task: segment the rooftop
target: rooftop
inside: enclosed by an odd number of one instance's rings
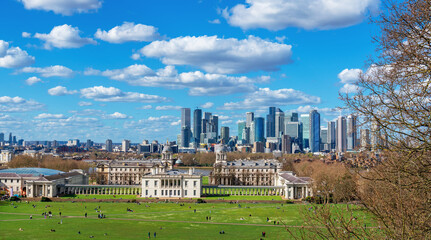
[[[6,169],[0,170],[0,173],[8,173],[23,174],[27,174],[35,176],[43,175],[45,176],[56,175],[54,174],[65,173],[63,172],[58,170],[43,168],[15,168],[11,169]]]

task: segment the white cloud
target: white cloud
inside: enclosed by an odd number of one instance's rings
[[[320,113],[322,113],[326,115],[331,115],[335,116],[339,115],[340,110],[336,108],[319,108],[314,106],[308,105],[304,105],[306,106],[300,106],[296,109],[295,110],[291,110],[290,112],[307,113],[308,113],[312,110],[316,110]]]
[[[77,104],[80,106],[91,106],[94,104],[90,102],[81,101]]]
[[[156,106],[156,108],[154,109],[159,110],[179,110],[183,107],[181,106],[174,106],[170,105],[167,105],[163,106]]]
[[[27,32],[22,32],[22,37],[25,38],[30,38],[31,36],[31,34]]]
[[[358,92],[360,89],[357,85],[348,83],[344,84],[340,90],[341,93],[349,94],[353,94]]]
[[[150,57],[160,58],[163,63],[169,65],[188,65],[197,67],[211,73],[219,73],[223,74],[230,73],[243,73],[262,70],[267,71],[273,71],[278,70],[280,65],[284,65],[291,62],[291,45],[270,42],[254,36],[250,36],[246,39],[240,40],[233,38],[226,39],[215,36],[207,36],[193,37],[187,36],[172,39],[168,41],[155,41],[144,47],[139,51],[143,56]]]
[[[48,90],[48,93],[53,96],[60,96],[69,95],[77,93],[77,91],[75,90],[67,90],[67,88],[62,86],[57,86]]]
[[[88,99],[92,99],[96,101],[107,102],[146,102],[150,103],[159,102],[165,102],[169,100],[167,98],[155,95],[151,95],[134,92],[124,92],[119,89],[113,87],[95,86],[93,87],[81,89],[81,96]]]
[[[45,68],[35,67],[26,67],[20,70],[21,72],[30,73],[39,73],[41,76],[46,77],[69,77],[73,76],[73,70],[70,69],[64,66],[58,65],[53,65],[55,66],[43,67]]]
[[[43,109],[44,105],[36,101],[32,100],[27,100],[23,98],[17,96],[15,97],[3,96],[1,97],[0,98],[0,112],[22,112],[33,111]]]
[[[62,119],[66,117],[62,114],[54,114],[46,113],[42,113],[38,115],[34,118],[37,119]]]
[[[25,79],[26,84],[31,86],[32,85],[39,82],[41,82],[43,81],[39,78],[34,76],[32,77],[31,77],[26,80]]]
[[[161,87],[170,89],[189,88],[189,94],[194,96],[209,95],[214,95],[229,94],[241,92],[251,92],[257,88],[253,84],[267,82],[271,79],[267,76],[263,76],[252,79],[244,76],[229,76],[221,74],[206,74],[199,71],[182,73],[178,74],[174,66],[166,66],[165,68],[155,71],[144,65],[135,64],[122,69],[118,69],[102,71],[91,69],[87,69],[83,74],[90,75],[100,75],[108,77],[114,80],[123,81],[135,86],[156,87]]]
[[[58,48],[79,48],[85,45],[90,44],[96,44],[96,41],[90,38],[81,38],[79,34],[80,34],[78,27],[72,27],[71,25],[63,24],[65,25],[55,26],[49,34],[37,33],[33,36],[39,39],[45,41],[44,47],[47,49],[52,49],[53,47]]]
[[[117,112],[115,112],[115,113],[107,115],[105,118],[110,119],[124,119],[131,118],[125,114]]]
[[[320,98],[315,96],[311,96],[304,93],[300,91],[292,89],[284,89],[272,90],[268,88],[259,88],[258,90],[252,93],[247,94],[244,100],[240,102],[231,102],[225,103],[221,109],[229,110],[246,109],[254,109],[271,106],[281,106],[293,104],[316,104],[321,102]]]
[[[203,104],[202,103],[201,108],[202,108],[206,109],[211,108],[215,105],[214,104],[213,102],[207,102]]]
[[[341,83],[354,83],[359,80],[361,73],[362,75],[362,70],[360,69],[345,69],[338,74],[338,78],[339,78]]]
[[[28,66],[34,63],[35,59],[33,56],[28,55],[28,53],[18,47],[9,47],[9,43],[2,40],[0,40],[0,67],[7,68],[16,68]]]
[[[140,109],[145,110],[152,109],[152,106],[150,105],[144,105],[144,106],[137,108]]]
[[[67,15],[71,15],[75,13],[81,13],[98,10],[102,5],[102,1],[98,0],[18,0],[23,3],[25,8],[30,10],[31,9],[41,10],[48,11],[52,11],[57,14]]]
[[[209,23],[214,24],[219,24],[222,22],[218,19],[213,19],[215,20],[210,20]]]
[[[135,60],[139,60],[140,58],[140,54],[139,53],[135,53],[131,55],[131,59]]]
[[[181,120],[176,120],[178,121],[171,122],[171,124],[169,125],[173,126],[177,126],[181,124]]]
[[[362,22],[369,12],[375,12],[378,10],[379,0],[303,0],[299,1],[295,0],[246,0],[246,4],[239,4],[228,10],[223,11],[223,15],[228,21],[230,25],[241,27],[243,29],[263,28],[275,31],[290,27],[297,27],[307,29],[333,29],[351,26]]]
[[[146,42],[154,41],[160,37],[155,27],[141,24],[136,24],[136,25],[132,22],[124,22],[121,26],[117,26],[113,28],[108,31],[103,31],[105,30],[98,29],[94,36],[95,38],[112,43],[122,43],[132,41],[141,42],[145,41]]]
[[[227,120],[225,121],[220,122],[224,125],[233,123],[233,120]]]

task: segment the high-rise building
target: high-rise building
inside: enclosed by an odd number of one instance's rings
[[[210,117],[212,118],[210,120],[211,128],[211,132],[215,132],[215,135],[216,139],[217,139],[219,135],[218,126],[218,116],[214,115]]]
[[[369,150],[370,150],[370,133],[369,129],[361,129],[360,132],[360,141],[361,149],[362,151]]]
[[[8,141],[11,146],[13,143],[12,133],[10,133],[9,136],[9,141]]]
[[[249,127],[245,127],[242,135],[243,142],[249,144],[250,142],[250,138],[251,132]]]
[[[253,122],[254,120],[254,113],[252,112],[247,112],[246,115],[246,127],[251,127],[252,120]]]
[[[252,120],[251,125],[249,129],[249,134],[248,143],[251,144],[252,144],[257,141],[255,141],[256,135],[256,131],[255,133],[256,129],[255,127],[256,125],[254,120],[253,122]]]
[[[88,148],[92,147],[94,143],[91,139],[87,139],[86,146]]]
[[[371,133],[370,131],[371,137],[370,135],[371,149],[372,151],[376,151],[381,148],[381,139],[380,128],[379,124],[375,121],[372,121],[371,126]]]
[[[112,140],[111,139],[107,139],[106,142],[106,151],[108,152],[112,152],[113,149],[112,144]]]
[[[311,148],[310,147],[310,142],[309,144],[310,136],[310,114],[301,114],[299,119],[302,124],[303,141],[302,144],[303,149]]]
[[[269,107],[269,113],[266,118],[266,136],[269,137],[275,137],[275,114],[276,108],[274,107]]]
[[[181,129],[181,147],[187,148],[189,147],[190,137],[190,132],[191,132],[189,127],[185,126],[184,125]]]
[[[299,113],[293,112],[291,114],[291,120],[289,121],[294,122],[298,122],[299,121],[298,114]]]
[[[182,146],[187,145],[188,148],[189,144],[191,136],[191,113],[190,108],[181,108],[181,134]],[[185,128],[188,132],[185,133],[187,137],[186,139],[183,131]]]
[[[329,150],[329,145],[327,144],[328,136],[328,129],[324,127],[321,127],[320,132],[320,149],[321,151],[328,150]]]
[[[291,137],[288,135],[282,135],[281,139],[282,141],[282,145],[281,143],[282,147],[282,153],[287,154],[288,154],[292,153],[291,144]]]
[[[241,121],[239,122],[238,123],[238,141],[244,140],[243,139],[243,133],[246,127],[246,123],[245,121]]]
[[[357,137],[356,120],[356,116],[354,115],[348,115],[347,118],[347,149],[348,151],[352,151],[355,150],[357,144],[356,141]]]
[[[124,152],[128,152],[128,151],[130,147],[130,140],[123,140],[122,143],[122,151]]]
[[[200,109],[196,109],[194,110],[193,123],[193,136],[195,140],[196,143],[200,143],[200,136],[202,132],[202,110]]]
[[[339,116],[336,122],[336,151],[339,152],[345,152],[347,149],[347,136],[346,121],[345,117],[341,116]]]
[[[17,140],[16,136],[13,136],[12,144],[13,142],[14,146],[17,142]]]
[[[229,127],[225,126],[222,126],[221,129],[221,139],[223,143],[223,144],[227,144],[229,141]]]
[[[300,139],[302,144],[302,123],[296,122],[285,122],[285,135],[289,135],[292,138],[296,139]]]
[[[3,143],[4,141],[4,133],[0,133],[0,143]]]
[[[309,120],[310,120],[309,124],[310,128],[310,136],[309,140],[310,144],[310,151],[313,152],[319,152],[320,150],[320,114],[316,111],[318,110],[313,110],[311,111],[310,112],[310,116]]]
[[[327,138],[328,150],[330,151],[335,150],[336,144],[336,123],[333,121],[329,121],[328,123]]]
[[[263,142],[265,141],[264,126],[265,128],[264,118],[262,117],[256,117],[254,120],[254,141],[259,142]]]
[[[285,131],[284,128],[284,112],[280,111],[275,113],[275,137],[281,137],[281,135],[283,135]]]

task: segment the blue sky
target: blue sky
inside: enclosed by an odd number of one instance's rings
[[[99,143],[111,138],[115,143],[127,138],[140,143],[143,139],[174,140],[179,132],[180,107],[200,108],[220,116],[220,126],[231,126],[231,135],[236,133],[236,122],[245,118],[245,112],[254,111],[257,116],[266,116],[268,106],[276,106],[285,111],[307,112],[316,108],[322,115],[322,124],[340,114],[335,108],[343,105],[338,99],[339,92],[355,92],[354,82],[367,60],[374,52],[372,37],[379,30],[368,22],[368,17],[378,12],[379,0],[305,0],[301,1],[285,0],[199,1],[153,0],[149,1],[133,0],[5,0],[0,3],[0,19],[2,23],[0,33],[0,132],[11,133],[27,140],[66,140],[70,138],[91,139]]]

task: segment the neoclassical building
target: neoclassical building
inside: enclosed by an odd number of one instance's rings
[[[175,159],[173,159],[173,152],[170,146],[166,145],[163,150],[161,159],[137,160],[120,160],[98,161],[96,171],[98,184],[103,185],[141,185],[142,176],[146,174],[151,173],[151,169],[156,168],[172,169],[175,163]]]
[[[237,160],[228,162],[227,159],[226,147],[219,145],[216,150],[216,159],[213,170],[208,178],[211,185],[233,185],[256,186],[275,186],[278,177],[278,173],[282,170],[282,164],[275,159],[247,160]]]

